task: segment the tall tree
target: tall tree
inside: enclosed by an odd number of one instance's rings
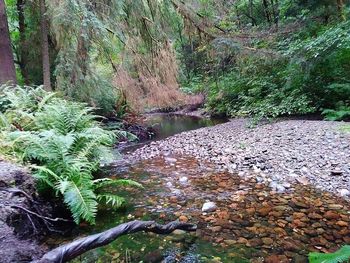
[[[10,35],[9,31],[5,5],[4,0],[0,0],[0,84],[9,83],[16,84],[16,73],[15,69],[14,60],[11,44]]]
[[[40,0],[40,4],[41,22],[40,20],[41,26],[41,34],[42,40],[41,38],[42,53],[42,57],[43,77],[43,83],[46,90],[51,90],[50,69],[49,49],[48,36],[48,25],[47,21],[46,12],[45,0]]]
[[[26,32],[26,28],[24,12],[25,0],[17,0],[16,6],[17,8],[18,18],[19,40],[19,44],[18,51],[19,49],[19,54],[17,54],[18,65],[19,65],[21,73],[23,77],[25,84],[29,84],[29,76],[27,67],[28,59],[28,50],[26,38],[25,36]]]
[[[344,0],[337,0],[337,7],[339,15],[339,18],[343,21],[347,20],[346,19],[345,13],[344,10]]]

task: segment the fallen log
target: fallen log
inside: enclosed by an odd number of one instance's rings
[[[86,252],[95,248],[103,246],[109,244],[120,236],[134,233],[142,231],[148,232],[152,232],[158,234],[168,234],[172,233],[176,229],[187,231],[194,231],[197,229],[196,225],[174,221],[164,225],[159,224],[154,221],[142,221],[136,220],[127,223],[121,224],[115,227],[100,233],[78,239],[72,242],[58,247],[50,251],[43,256],[40,260],[32,261],[32,263],[61,263],[66,262],[73,259]]]

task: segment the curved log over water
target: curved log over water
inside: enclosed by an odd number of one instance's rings
[[[110,243],[120,236],[127,234],[135,233],[140,231],[151,232],[159,234],[169,234],[175,230],[178,229],[186,231],[194,231],[197,229],[196,225],[174,221],[169,223],[165,225],[158,224],[154,221],[142,221],[136,220],[126,223],[122,224],[101,233],[78,239],[68,244],[59,247],[50,251],[44,255],[41,259],[37,261],[33,261],[32,263],[59,263],[66,262],[73,259],[86,252],[95,248],[100,247],[106,245]]]

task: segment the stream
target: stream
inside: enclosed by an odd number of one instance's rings
[[[311,186],[297,185],[289,185],[284,192],[275,192],[252,171],[250,175],[243,178],[237,175],[218,170],[211,162],[203,163],[190,156],[170,155],[126,164],[112,166],[104,171],[106,177],[132,179],[143,184],[144,189],[111,189],[128,200],[127,206],[117,211],[104,209],[99,212],[95,226],[81,226],[74,232],[74,237],[97,233],[127,221],[136,219],[147,220],[155,220],[160,223],[166,223],[175,219],[198,224],[197,233],[186,233],[177,230],[172,235],[162,236],[150,233],[139,233],[122,237],[107,246],[93,250],[83,255],[73,262],[160,262],[171,263],[210,262],[214,263],[229,262],[307,262],[307,255],[309,251],[326,252],[333,252],[342,245],[350,242],[349,221],[350,223],[349,203],[342,199],[316,189]],[[217,124],[223,120],[204,120],[186,116],[159,115],[149,119],[158,129],[158,140],[183,131]],[[206,201],[214,201],[217,205],[217,210],[210,213],[202,213],[201,208]],[[143,144],[137,144],[123,148],[125,155]]]

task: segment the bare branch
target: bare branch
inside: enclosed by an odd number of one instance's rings
[[[95,248],[103,246],[109,244],[120,236],[134,233],[142,231],[155,233],[160,234],[169,234],[175,230],[178,229],[186,231],[194,231],[197,229],[196,225],[174,221],[169,223],[165,225],[158,224],[154,221],[142,221],[137,220],[122,224],[101,233],[78,239],[68,244],[63,245],[46,253],[40,260],[31,263],[60,263],[66,262],[73,259],[86,252]]]

